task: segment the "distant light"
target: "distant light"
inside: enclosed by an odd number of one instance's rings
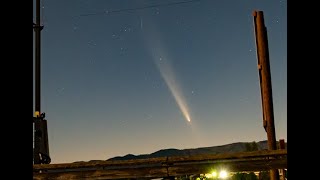
[[[204,175],[208,178],[216,178],[217,176],[217,172],[214,171],[209,174]]]
[[[219,178],[224,178],[222,179],[227,178],[227,172],[224,170],[222,170],[219,174]]]
[[[217,172],[213,172],[211,173],[212,177],[217,177]]]
[[[39,117],[40,116],[40,112],[39,111],[35,111],[35,117]]]

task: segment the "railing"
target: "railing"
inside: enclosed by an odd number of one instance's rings
[[[53,179],[71,179],[69,180],[78,179],[121,179],[128,178],[132,179],[143,178],[153,178],[174,177],[186,175],[209,173],[212,169],[226,169],[230,172],[251,171],[260,171],[274,169],[287,169],[287,149],[282,149],[280,150],[268,150],[236,153],[210,154],[206,154],[187,156],[180,156],[164,157],[144,159],[127,160],[105,161],[82,162],[58,164],[51,164],[33,165],[33,180]]]

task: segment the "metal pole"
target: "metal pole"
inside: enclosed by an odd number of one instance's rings
[[[35,111],[34,126],[34,164],[39,164],[41,163],[40,159],[41,139],[40,140],[41,134],[41,129],[40,125],[41,126],[39,121],[42,120],[38,117],[40,117],[41,109],[40,110],[41,103],[40,80],[41,82],[40,75],[40,67],[41,69],[40,60],[40,55],[41,57],[40,50],[40,32],[42,28],[40,24],[40,0],[36,0],[36,22],[33,27],[33,28],[35,32]]]
[[[36,22],[33,26],[33,28],[35,32],[35,117],[33,118],[34,128],[34,150],[33,154],[34,160],[34,164],[49,164],[51,161],[49,154],[49,148],[47,128],[47,121],[43,118],[45,118],[45,113],[42,113],[40,107],[41,109],[41,62],[40,64],[41,56],[41,46],[40,41],[41,43],[41,38],[40,33],[43,28],[40,23],[40,11],[41,7],[40,0],[36,0]]]
[[[40,38],[41,38],[40,32],[42,29],[41,25],[40,24],[40,0],[36,0],[36,22],[34,30],[35,30],[35,111],[41,113],[41,108],[40,110],[41,104],[41,90],[40,92],[41,86],[41,79],[40,74],[41,70],[41,66],[40,62],[41,52],[40,50],[41,46],[40,42],[41,42]]]
[[[253,15],[254,19],[254,23],[256,39],[258,66],[260,82],[261,94],[262,101],[263,121],[263,125],[267,133],[268,143],[268,150],[276,150],[277,148],[275,131],[273,106],[272,95],[271,76],[269,58],[268,45],[267,30],[264,24],[264,19],[262,11],[254,11]],[[271,180],[279,180],[279,172],[276,168],[269,171]]]

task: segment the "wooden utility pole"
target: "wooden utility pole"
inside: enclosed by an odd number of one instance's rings
[[[258,68],[260,81],[261,95],[262,102],[263,122],[264,129],[266,130],[268,143],[268,150],[277,150],[277,145],[275,132],[273,107],[272,94],[271,78],[269,58],[268,45],[267,30],[264,23],[263,11],[254,11],[253,15],[254,19],[254,24],[256,44],[257,50]],[[276,168],[269,171],[271,180],[279,180],[279,172]]]
[[[45,118],[45,113],[41,113],[41,108],[40,110],[41,104],[41,68],[40,59],[41,55],[40,50],[41,45],[40,47],[41,38],[40,33],[43,28],[40,23],[40,11],[41,7],[40,0],[36,0],[36,23],[33,23],[33,28],[35,32],[35,117],[33,117],[34,129],[34,143],[33,158],[34,164],[49,164],[51,161],[49,154],[48,136],[47,129],[47,121],[43,118]]]

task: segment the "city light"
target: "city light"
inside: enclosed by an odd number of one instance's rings
[[[226,170],[222,170],[218,172],[214,170],[215,171],[210,172],[212,173],[206,174],[205,173],[205,178],[212,179],[226,179],[228,176],[228,172]]]
[[[220,170],[219,177],[220,178],[224,179],[227,178],[228,174],[227,171],[223,170],[221,172]]]

